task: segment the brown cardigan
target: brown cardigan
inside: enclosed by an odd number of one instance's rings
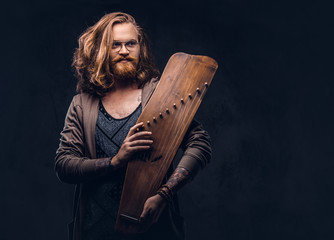
[[[75,198],[74,206],[79,206],[74,208],[74,239],[81,239],[80,235],[81,217],[80,204],[83,200],[84,184],[89,181],[102,175],[106,174],[106,169],[102,166],[96,166],[95,129],[97,119],[99,98],[93,96],[86,93],[82,93],[75,96],[72,101],[68,110],[65,120],[65,126],[61,133],[60,144],[56,154],[55,170],[59,179],[63,182],[77,184]],[[201,125],[197,122],[193,120],[181,145],[184,153],[178,165],[185,168],[191,172],[193,176],[208,163],[211,157],[211,153],[210,138],[206,131],[202,129]],[[158,79],[152,79],[142,90],[142,107],[145,107],[147,103],[158,83]]]

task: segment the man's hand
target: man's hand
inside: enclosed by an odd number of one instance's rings
[[[145,231],[153,224],[157,222],[166,205],[166,200],[162,198],[159,194],[157,194],[147,199],[144,205],[143,211],[140,217],[140,223],[141,221],[143,227],[143,231]]]
[[[139,123],[130,128],[130,129],[119,151],[116,155],[112,160],[111,163],[115,166],[113,167],[118,168],[124,166],[130,159],[133,154],[139,151],[141,151],[148,150],[151,146],[153,142],[153,140],[149,138],[152,134],[151,132],[145,131],[136,132],[137,129],[141,127],[144,123]]]

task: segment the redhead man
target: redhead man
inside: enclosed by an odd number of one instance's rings
[[[147,150],[152,146],[151,131],[135,131],[142,123],[135,124],[143,108],[147,103],[158,82],[159,72],[154,64],[151,52],[149,48],[146,35],[131,15],[120,12],[104,15],[94,26],[87,29],[81,36],[74,57],[73,65],[76,69],[78,80],[77,88],[78,94],[74,97],[66,115],[64,128],[61,133],[60,144],[56,154],[55,169],[60,180],[67,183],[76,184],[73,221],[69,226],[69,238],[77,240],[146,239],[184,239],[184,235],[182,218],[178,214],[178,207],[176,193],[195,176],[199,169],[203,168],[211,158],[211,149],[209,136],[197,121],[193,121],[186,134],[181,146],[184,153],[175,170],[171,168],[164,183],[155,195],[147,199],[140,218],[141,224],[145,225],[146,232],[133,236],[124,236],[118,233],[114,229],[124,178],[127,163],[135,153]]]

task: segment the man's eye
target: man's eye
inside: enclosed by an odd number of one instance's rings
[[[113,43],[112,47],[115,48],[122,46],[121,45],[121,43],[119,42],[113,42]]]
[[[130,41],[126,43],[126,46],[135,46],[136,44],[136,42],[134,41]]]

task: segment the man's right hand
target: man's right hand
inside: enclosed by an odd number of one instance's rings
[[[148,150],[151,146],[153,142],[151,138],[152,132],[145,131],[141,131],[137,132],[137,128],[138,129],[143,126],[143,122],[139,123],[138,123],[132,127],[130,129],[118,153],[112,158],[111,162],[112,164],[116,169],[121,167],[125,165],[131,158],[134,153],[141,151]]]

